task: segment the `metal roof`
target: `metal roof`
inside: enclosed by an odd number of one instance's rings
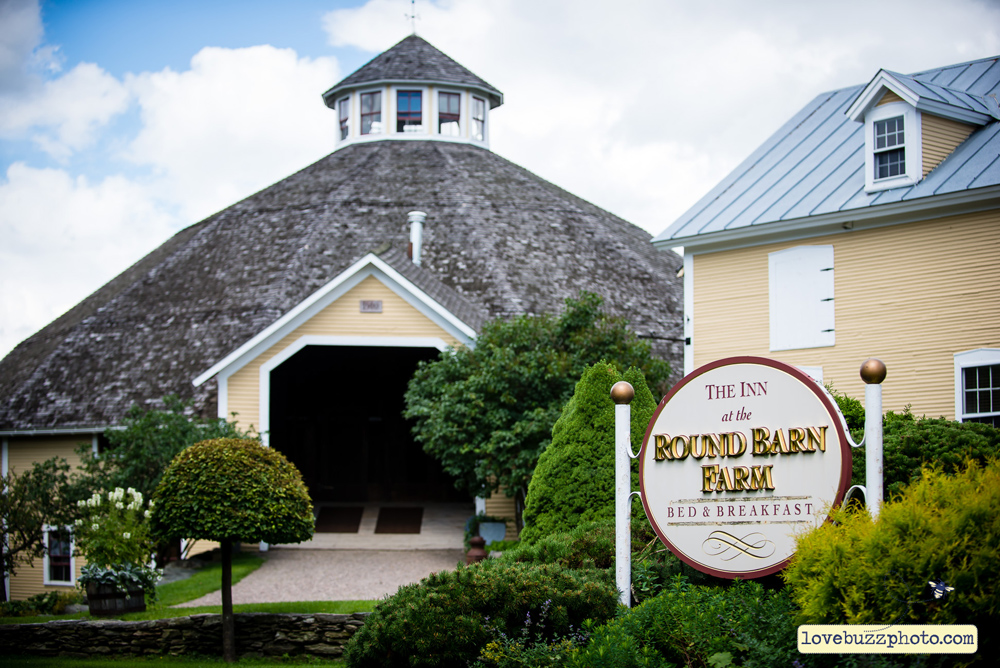
[[[917,184],[871,193],[865,193],[865,124],[850,119],[846,113],[867,86],[855,86],[821,94],[802,109],[702,199],[653,240],[657,245],[680,245],[697,236],[872,207],[1000,185],[1000,122],[996,122],[996,96],[1000,91],[1000,56],[899,76],[903,84],[918,87],[917,96],[989,114],[991,121],[975,131],[949,156]]]

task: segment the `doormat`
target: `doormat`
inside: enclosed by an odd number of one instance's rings
[[[375,534],[416,534],[420,533],[423,509],[422,507],[380,507],[379,514],[375,530]]]
[[[315,532],[320,533],[358,533],[364,507],[322,507],[316,521]]]

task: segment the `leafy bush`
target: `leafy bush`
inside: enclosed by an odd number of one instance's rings
[[[565,570],[557,566],[511,563],[504,560],[488,560],[478,564],[432,575],[417,584],[401,587],[395,595],[379,603],[373,613],[347,645],[344,656],[348,664],[356,668],[406,666],[464,667],[479,656],[491,639],[487,626],[510,636],[520,629],[529,613],[536,618],[547,605],[546,627],[542,637],[546,639],[565,636],[591,618],[603,623],[615,613],[617,596],[614,587],[591,573]]]
[[[12,601],[0,602],[0,616],[9,617],[23,617],[45,615],[59,615],[64,613],[68,605],[80,603],[83,599],[78,591],[64,592],[50,591],[36,594],[23,601]]]
[[[611,386],[623,379],[631,383],[636,393],[631,405],[631,438],[633,450],[638,450],[656,404],[640,370],[632,367],[622,377],[612,363],[601,362],[586,369],[552,430],[552,442],[542,454],[528,488],[521,539],[530,543],[546,535],[569,530],[584,522],[614,518],[615,473],[614,428],[615,406],[610,397]],[[638,488],[638,465],[632,464],[632,489]],[[640,514],[635,521],[645,521]]]
[[[150,561],[154,546],[149,535],[148,520],[150,512],[144,505],[143,495],[132,488],[124,490],[120,487],[105,494],[96,491],[89,499],[81,500],[77,504],[84,516],[75,521],[74,537],[77,549],[86,557],[89,564],[104,567],[122,564],[144,565]]]
[[[748,668],[759,666],[789,666],[803,657],[797,652],[793,603],[784,592],[767,591],[757,582],[735,582],[731,587],[702,587],[689,585],[684,578],[677,578],[669,589],[594,632],[587,647],[571,656],[569,665],[581,668],[659,666],[741,666]]]
[[[426,452],[440,461],[445,471],[455,479],[457,487],[475,496],[503,489],[520,506],[541,453],[549,446],[552,428],[586,366],[605,358],[626,367],[635,366],[642,369],[652,385],[665,384],[670,372],[669,364],[653,356],[648,342],[638,338],[623,319],[601,312],[602,297],[582,291],[578,299],[568,299],[562,315],[528,315],[490,321],[482,328],[475,348],[461,347],[443,351],[437,360],[420,363],[407,388],[405,417],[415,420],[413,436]]]
[[[590,634],[583,631],[571,628],[566,635],[551,634],[546,630],[551,601],[546,601],[534,620],[528,612],[520,630],[507,633],[488,623],[487,631],[492,638],[481,651],[478,659],[470,668],[522,668],[526,666],[566,666],[571,655],[579,648],[586,644]]]
[[[920,480],[905,488],[897,499],[883,506],[878,521],[873,523],[868,514],[841,510],[834,513],[834,520],[800,537],[796,554],[783,576],[800,611],[800,623],[824,624],[841,623],[874,624],[975,624],[981,629],[996,628],[1000,621],[1000,572],[997,568],[997,556],[1000,552],[1000,462],[993,460],[983,467],[972,461],[964,471],[949,476],[940,470],[925,470]],[[982,633],[977,657],[994,657],[1000,648],[996,634]],[[929,583],[943,581],[955,590],[939,600],[932,595]]]
[[[529,564],[553,564],[569,569],[610,569],[614,567],[615,548],[615,527],[614,520],[584,523],[568,532],[547,535],[532,543],[522,542],[515,548],[504,553],[501,558],[505,561]]]
[[[915,418],[907,407],[901,414],[890,411],[883,416],[883,487],[886,501],[900,493],[905,486],[920,479],[922,468],[931,465],[939,466],[947,473],[958,471],[968,459],[974,460],[983,465],[989,458],[1000,456],[1000,431],[987,424],[950,421],[943,418]],[[837,392],[828,386],[846,420],[853,437],[858,441],[864,436],[865,411],[862,402]],[[852,484],[866,485],[866,447],[853,450]]]

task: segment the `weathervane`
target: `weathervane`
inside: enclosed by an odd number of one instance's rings
[[[416,13],[415,8],[415,0],[411,0],[411,13],[403,15],[411,21],[412,27],[412,34],[416,35],[416,20],[420,18]]]

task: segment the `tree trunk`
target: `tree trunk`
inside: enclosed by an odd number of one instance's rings
[[[235,637],[234,619],[232,601],[232,540],[226,539],[221,541],[222,559],[222,623],[223,645],[223,658],[225,662],[233,664],[236,660]]]

